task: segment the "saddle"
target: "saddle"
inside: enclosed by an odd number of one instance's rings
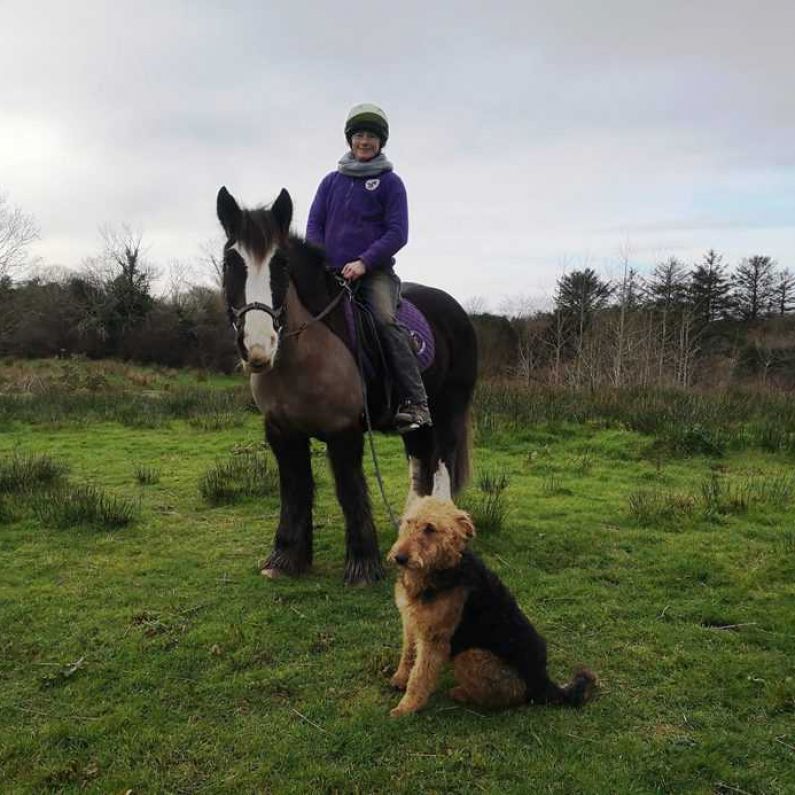
[[[353,298],[343,302],[345,319],[348,333],[345,341],[361,369],[366,382],[371,413],[382,416],[386,422],[391,422],[392,408],[399,396],[394,393],[393,377],[380,341],[374,321],[367,307]],[[435,354],[435,341],[428,321],[416,305],[402,297],[396,313],[396,322],[407,331],[411,348],[415,354],[420,372],[425,371],[433,362]]]
[[[348,335],[346,342],[351,352],[358,361],[358,344],[362,345],[362,360],[368,380],[378,374],[386,365],[374,322],[367,308],[355,300],[344,301],[344,311]],[[417,359],[420,372],[424,371],[433,363],[435,352],[435,344],[431,328],[422,312],[413,303],[402,297],[397,309],[396,322],[406,330],[409,336],[410,345]]]

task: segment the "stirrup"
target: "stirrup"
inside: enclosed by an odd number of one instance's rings
[[[418,430],[424,427],[432,427],[432,420],[427,405],[412,403],[404,403],[398,410],[395,416],[395,422],[398,433],[403,434]]]

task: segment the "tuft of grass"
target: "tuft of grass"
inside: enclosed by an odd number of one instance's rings
[[[193,428],[205,431],[215,431],[242,426],[245,420],[245,415],[240,411],[226,411],[218,410],[192,416],[188,420],[188,424]]]
[[[660,490],[640,490],[630,494],[628,498],[630,515],[643,527],[649,527],[670,524],[692,514],[695,507],[695,500],[692,496],[685,494],[667,493]]]
[[[510,482],[508,475],[504,472],[495,472],[485,471],[478,478],[478,494],[470,508],[470,512],[478,530],[496,532],[502,528],[507,514],[507,507],[504,500],[504,493]]]
[[[701,424],[696,424],[672,427],[658,437],[664,447],[669,449],[675,454],[686,457],[701,455],[719,457],[724,454],[727,446],[727,432],[720,429],[709,428]]]
[[[279,484],[278,475],[265,452],[245,450],[226,461],[218,462],[203,475],[199,483],[199,490],[202,497],[209,505],[215,506],[232,503],[249,496],[270,496],[278,493]]]
[[[11,507],[10,502],[6,495],[0,493],[0,525],[10,523],[14,518],[14,514]]]
[[[790,556],[795,555],[795,531],[791,530],[787,530],[782,533],[780,538],[778,539],[777,546],[783,553]]]
[[[549,497],[560,495],[569,495],[572,493],[570,489],[565,486],[559,475],[552,473],[546,478],[544,480],[542,484],[542,493],[544,496]]]
[[[571,471],[580,476],[588,475],[591,471],[593,466],[593,451],[590,449],[586,449],[574,459]]]
[[[60,529],[83,526],[95,527],[99,529],[117,529],[132,523],[137,516],[137,506],[131,501],[104,493],[101,489],[89,484],[58,488],[39,493],[32,498],[32,507],[35,515],[42,524]]]
[[[66,466],[46,455],[22,455],[15,453],[0,460],[0,494],[20,494],[29,493],[45,486],[51,485],[63,478],[67,470]]]
[[[795,496],[795,478],[789,475],[759,476],[736,482],[731,481],[715,470],[700,482],[695,492],[667,493],[657,490],[642,490],[631,493],[628,498],[630,515],[642,526],[646,527],[673,522],[692,515],[699,507],[703,517],[709,520],[718,520],[725,516],[745,514],[754,505],[766,506],[779,510],[786,508]]]
[[[160,482],[160,471],[155,467],[144,465],[139,465],[136,469],[135,476],[138,483],[142,485],[152,485]]]
[[[768,505],[778,509],[785,508],[792,500],[795,489],[795,479],[791,475],[763,476],[751,477],[739,482],[731,482],[714,471],[701,484],[701,496],[705,516],[710,519],[723,515],[746,513],[752,505]]]
[[[701,499],[703,504],[704,514],[707,518],[715,518],[726,512],[723,507],[727,505],[725,487],[718,473],[713,471],[700,485]]]

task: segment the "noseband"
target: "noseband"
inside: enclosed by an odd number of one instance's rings
[[[229,309],[231,322],[234,329],[237,333],[241,321],[248,312],[255,310],[263,311],[268,314],[272,318],[277,334],[281,334],[283,322],[282,318],[284,314],[284,305],[280,306],[275,309],[266,304],[255,301],[247,304],[240,308],[230,307]]]
[[[240,322],[247,313],[254,310],[264,311],[272,318],[275,330],[279,338],[299,335],[310,325],[325,318],[337,305],[346,293],[352,300],[353,296],[351,285],[345,280],[340,277],[336,279],[340,285],[340,289],[338,293],[322,311],[303,323],[298,328],[285,332],[284,330],[286,310],[283,304],[275,308],[261,302],[253,301],[239,308],[229,307],[230,320],[235,332],[239,331]]]

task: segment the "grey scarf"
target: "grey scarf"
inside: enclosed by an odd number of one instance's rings
[[[384,172],[393,170],[393,165],[385,156],[382,152],[370,160],[363,162],[356,160],[352,153],[348,150],[338,162],[338,171],[347,176],[356,177],[370,177],[375,176]]]

